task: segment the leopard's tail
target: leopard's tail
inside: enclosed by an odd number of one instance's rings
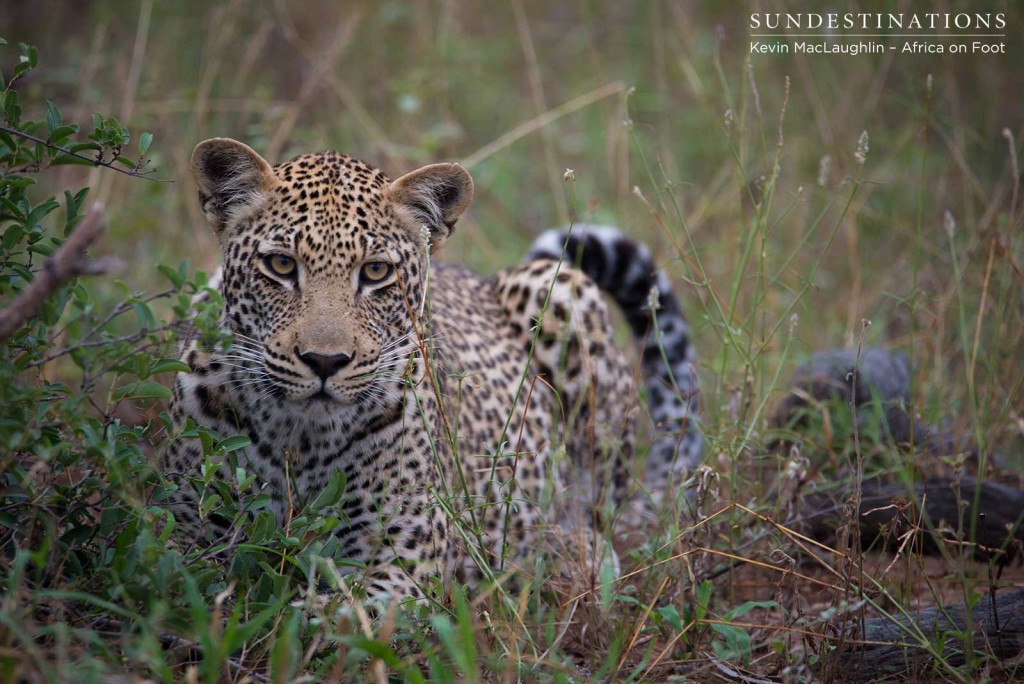
[[[617,303],[641,348],[641,371],[650,413],[657,431],[648,455],[645,479],[651,492],[663,490],[671,475],[678,477],[701,462],[703,442],[698,413],[698,380],[694,366],[695,355],[689,328],[667,275],[659,270],[648,247],[623,235],[617,228],[605,226],[576,225],[569,229],[552,229],[539,236],[532,245],[527,259],[545,258],[560,259],[584,272]]]

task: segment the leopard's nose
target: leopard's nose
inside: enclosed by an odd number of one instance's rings
[[[352,361],[353,355],[342,353],[327,355],[311,352],[299,353],[296,348],[296,352],[300,360],[310,367],[317,376],[323,380],[327,379],[348,365]]]

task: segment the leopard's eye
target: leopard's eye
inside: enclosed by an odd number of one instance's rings
[[[361,273],[361,278],[363,282],[368,284],[379,283],[390,277],[394,270],[393,264],[385,262],[368,262],[362,266]]]
[[[271,254],[263,258],[264,262],[268,269],[274,274],[281,277],[290,277],[295,274],[297,267],[296,261],[291,257],[281,254]]]

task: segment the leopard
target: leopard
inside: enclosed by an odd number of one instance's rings
[[[350,581],[368,595],[423,599],[436,585],[528,566],[537,548],[573,519],[595,540],[602,513],[642,491],[659,491],[699,462],[703,450],[693,344],[670,279],[658,269],[649,248],[613,227],[582,225],[548,230],[537,237],[522,262],[485,277],[467,267],[435,258],[472,200],[475,184],[466,169],[457,163],[430,164],[392,180],[375,166],[334,151],[307,154],[273,166],[252,148],[231,138],[213,138],[197,145],[190,162],[203,215],[219,246],[222,264],[211,284],[222,300],[221,326],[230,343],[222,345],[197,336],[183,342],[181,358],[188,368],[175,375],[169,412],[174,433],[158,464],[174,487],[168,499],[181,538],[196,543],[226,538],[233,523],[221,516],[202,513],[201,474],[210,469],[200,441],[179,436],[199,426],[219,436],[244,435],[248,443],[215,467],[214,478],[234,482],[239,465],[254,478],[280,526],[342,473],[345,492],[331,510],[340,522],[330,533]],[[614,301],[632,332],[638,352],[619,342],[608,299]],[[649,433],[643,460],[637,440]]]

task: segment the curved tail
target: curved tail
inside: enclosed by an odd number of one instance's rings
[[[697,465],[702,457],[703,443],[698,414],[698,379],[694,368],[695,355],[688,327],[668,276],[659,270],[647,246],[624,236],[617,228],[606,226],[576,225],[567,229],[552,229],[539,236],[529,250],[527,259],[547,258],[560,259],[584,272],[604,291],[613,298],[623,313],[637,341],[642,344],[641,367],[648,406],[657,431],[648,456],[645,480],[650,491],[662,491],[671,475],[681,473]]]

